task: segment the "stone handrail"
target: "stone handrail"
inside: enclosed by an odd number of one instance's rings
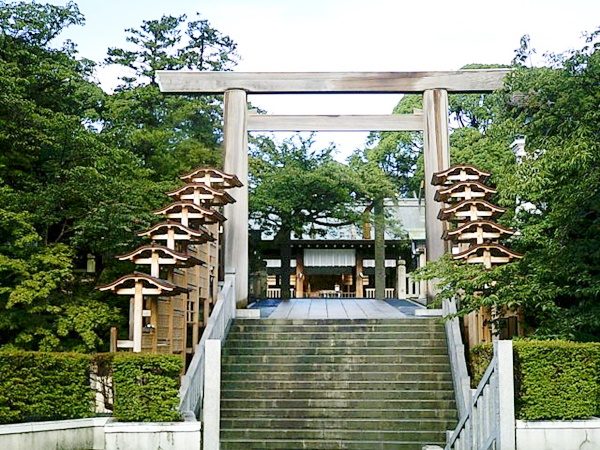
[[[447,339],[448,350],[452,373],[453,382],[457,406],[460,419],[466,414],[471,397],[470,378],[468,374],[464,349],[458,317],[453,317],[445,321],[445,327]],[[456,299],[447,299],[443,301],[442,309],[444,317],[453,315],[457,313]]]
[[[465,413],[460,415],[459,423],[448,439],[445,450],[515,450],[516,445],[515,436],[514,403],[513,360],[512,341],[494,341],[494,355],[473,395],[470,399]]]
[[[192,414],[197,417],[201,417],[200,411],[202,407],[205,367],[205,353],[206,341],[210,339],[218,339],[224,342],[231,322],[235,317],[236,308],[235,295],[235,274],[225,274],[225,281],[221,290],[216,304],[211,314],[200,341],[196,348],[194,355],[185,375],[182,379],[181,387],[179,392],[180,400],[179,411],[184,415],[188,415]]]

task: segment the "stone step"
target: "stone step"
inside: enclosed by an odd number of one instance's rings
[[[314,332],[307,331],[281,332],[231,332],[228,336],[228,340],[242,339],[246,341],[253,340],[268,340],[275,342],[283,340],[301,340],[308,341],[329,340],[333,339],[337,340],[352,339],[372,340],[381,339],[392,339],[399,341],[404,339],[415,340],[423,340],[434,339],[445,340],[445,333],[442,331],[387,331],[362,332],[358,331],[354,332],[327,332],[322,330]]]
[[[454,428],[457,417],[444,328],[439,318],[415,319],[371,319],[349,320],[314,319],[304,320],[274,319],[239,319],[234,322],[222,353],[221,449],[251,449],[269,448],[286,449],[327,448],[419,450],[426,444],[443,444],[446,430]]]
[[[445,430],[433,431],[418,431],[402,430],[398,431],[380,430],[350,430],[342,428],[340,429],[323,429],[319,430],[309,429],[276,429],[263,428],[259,429],[221,429],[221,435],[223,439],[262,439],[266,440],[281,439],[312,440],[338,440],[373,441],[440,442],[444,440]]]
[[[358,347],[412,347],[416,348],[431,347],[438,347],[446,349],[446,342],[445,338],[414,339],[402,338],[372,339],[356,336],[352,339],[342,339],[333,337],[322,339],[261,339],[256,338],[252,339],[248,339],[241,335],[237,337],[228,337],[225,346],[226,349],[232,348],[249,347],[259,348],[282,347],[327,347],[331,348]]]
[[[352,365],[373,364],[437,364],[448,365],[448,357],[445,355],[429,355],[425,354],[411,355],[376,355],[365,354],[361,355],[258,355],[244,355],[222,356],[222,365],[237,364],[250,364],[254,365],[259,364],[285,365],[296,364],[309,365],[322,364],[348,364]]]
[[[430,363],[425,361],[421,363],[332,363],[309,362],[305,363],[300,362],[278,363],[274,364],[264,363],[229,363],[223,366],[226,371],[246,373],[248,377],[251,377],[250,372],[292,372],[296,373],[309,372],[350,372],[354,373],[369,372],[384,372],[401,373],[422,372],[426,371],[431,372],[450,372],[450,367],[448,362],[442,363]]]
[[[348,418],[342,419],[334,418],[330,419],[316,418],[283,418],[261,417],[249,418],[242,417],[238,418],[226,418],[221,420],[221,429],[253,429],[257,428],[270,429],[329,429],[372,430],[410,430],[414,431],[443,430],[454,428],[455,423],[454,419],[426,419],[422,418],[410,419],[396,419],[392,420],[361,418]]]
[[[445,381],[426,381],[422,380],[396,381],[387,380],[383,381],[358,381],[314,380],[312,381],[304,379],[294,380],[286,379],[281,381],[271,380],[255,380],[244,379],[236,381],[222,381],[222,390],[240,389],[255,390],[259,389],[264,391],[271,390],[317,389],[324,390],[349,390],[380,391],[392,390],[403,391],[430,390],[453,390],[453,385],[451,380]]]
[[[383,409],[375,405],[372,409],[365,408],[357,409],[350,407],[336,408],[338,407],[323,408],[319,409],[310,407],[296,408],[289,408],[278,410],[268,407],[261,408],[255,407],[238,408],[226,407],[221,408],[221,419],[236,418],[250,418],[305,419],[312,418],[321,420],[328,419],[352,419],[405,420],[410,419],[414,420],[425,419],[456,420],[457,416],[456,410],[452,408],[447,409],[441,408],[429,409],[425,407],[412,408],[407,408],[402,410],[394,409]]]
[[[265,408],[282,409],[295,409],[302,408],[325,409],[335,408],[370,409],[376,408],[401,412],[400,410],[421,408],[430,409],[450,409],[454,407],[454,400],[422,400],[400,399],[293,399],[285,398],[234,399],[224,398],[221,399],[221,407],[228,409],[245,409],[256,408],[261,409]]]
[[[236,324],[231,327],[230,333],[243,333],[248,332],[252,333],[261,332],[281,333],[300,332],[308,332],[315,333],[326,332],[328,333],[359,332],[363,333],[368,332],[444,332],[443,325],[434,323],[423,325],[413,323],[391,324],[363,324],[359,325],[347,324],[306,325],[295,325],[285,324],[271,325],[249,324]]]
[[[384,400],[454,400],[454,395],[452,390],[385,390],[379,391],[369,390],[344,390],[340,389],[328,390],[303,389],[277,390],[263,390],[241,389],[236,388],[222,390],[222,398],[227,400],[238,399],[278,399],[282,398],[291,399],[334,399],[373,400],[377,399]]]
[[[315,355],[444,355],[447,359],[447,350],[445,346],[413,347],[405,346],[401,347],[391,346],[377,347],[365,345],[361,346],[346,347],[338,346],[281,347],[277,346],[273,347],[234,347],[226,346],[222,352],[222,356],[249,355],[271,355],[276,356],[287,355],[291,356],[302,355],[310,356]]]
[[[282,319],[262,318],[258,319],[238,318],[234,319],[234,324],[244,325],[249,324],[278,325],[346,325],[351,324],[355,325],[374,324],[418,324],[422,326],[432,323],[435,324],[441,324],[441,317],[408,317],[406,318],[378,319]]]
[[[242,380],[265,381],[287,381],[291,380],[304,381],[366,381],[370,382],[397,381],[413,381],[416,379],[426,381],[452,381],[452,377],[449,370],[445,371],[435,372],[425,370],[409,372],[382,372],[377,370],[357,372],[331,371],[310,371],[294,372],[286,371],[272,372],[268,370],[249,373],[226,366],[223,368],[222,377],[222,381],[237,381]]]
[[[301,449],[323,450],[336,449],[359,450],[421,450],[424,445],[439,445],[443,446],[443,442],[431,442],[427,441],[419,442],[406,442],[396,441],[392,442],[370,441],[328,440],[296,440],[274,439],[265,440],[259,439],[255,440],[249,439],[232,439],[222,438],[220,448],[224,450],[251,450],[272,449],[285,450],[292,449],[296,450]]]

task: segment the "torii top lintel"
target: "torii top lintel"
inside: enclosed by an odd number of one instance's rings
[[[371,93],[419,93],[432,89],[441,89],[455,93],[481,93],[490,92],[503,88],[503,80],[510,70],[506,69],[474,69],[470,70],[415,72],[211,72],[189,71],[157,71],[158,83],[161,91],[165,93],[184,93],[221,94],[228,90],[239,89],[251,94]]]

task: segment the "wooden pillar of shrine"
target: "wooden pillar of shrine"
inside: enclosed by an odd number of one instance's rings
[[[304,298],[304,282],[305,278],[304,271],[304,265],[303,250],[299,248],[296,258],[295,284],[295,298]]]
[[[356,259],[356,265],[355,294],[356,298],[364,298],[364,280],[363,269],[363,258],[361,254],[357,252]]]
[[[247,96],[245,91],[240,89],[232,89],[226,91],[224,95],[224,171],[237,174],[243,186],[232,195],[237,203],[225,206],[225,214],[228,219],[224,226],[224,253],[225,273],[236,273],[236,302],[238,307],[245,307],[248,302],[248,192],[247,184],[248,168],[247,119]]]

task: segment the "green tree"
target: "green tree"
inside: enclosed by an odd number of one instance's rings
[[[145,20],[139,28],[126,29],[129,48],[110,48],[105,63],[121,66],[127,73],[121,77],[123,83],[109,99],[103,117],[103,134],[108,142],[113,142],[139,156],[146,166],[154,170],[158,179],[173,181],[180,174],[200,165],[219,165],[221,160],[219,145],[222,137],[221,125],[222,115],[221,99],[213,96],[174,95],[166,96],[159,91],[156,74],[156,70],[229,70],[237,63],[236,45],[231,39],[212,27],[206,19],[188,20],[186,15],[178,16],[164,16],[157,20]]]
[[[79,295],[73,271],[71,250],[64,244],[45,245],[31,224],[31,216],[26,213],[15,213],[0,208],[0,234],[2,238],[0,245],[0,345],[10,344],[27,349],[56,350],[73,349],[88,351],[96,348],[102,343],[98,334],[116,320],[115,310],[99,300]]]
[[[499,192],[496,202],[511,209],[501,220],[520,231],[510,242],[510,246],[526,255],[521,261],[486,272],[447,261],[431,266],[428,270],[444,279],[451,291],[465,293],[463,304],[464,312],[482,305],[522,306],[528,323],[538,337],[563,337],[580,340],[597,340],[600,336],[600,245],[598,238],[600,210],[600,113],[597,107],[600,102],[600,60],[598,32],[589,34],[584,46],[580,49],[549,56],[545,67],[529,68],[524,66],[530,52],[528,38],[522,41],[515,60],[517,64],[505,84],[505,88],[488,100],[493,106],[488,109],[491,118],[482,129],[481,123],[462,130],[454,141],[453,162],[470,162],[492,171]],[[526,136],[525,154],[518,162],[510,151],[510,143],[518,136]]]
[[[375,292],[376,298],[385,299],[385,242],[386,224],[391,225],[392,218],[386,214],[385,207],[386,200],[394,201],[398,198],[420,190],[420,180],[419,173],[422,173],[422,162],[419,170],[419,157],[422,147],[422,136],[417,132],[407,132],[397,131],[393,132],[372,133],[364,149],[355,151],[349,159],[349,165],[356,173],[361,185],[361,195],[368,205],[365,212],[366,216],[372,215],[374,228]],[[422,101],[420,97],[415,95],[408,95],[403,97],[399,103],[394,109],[393,114],[411,114],[422,107]]]
[[[349,166],[355,172],[358,188],[359,198],[367,204],[363,217],[364,221],[369,220],[372,211],[374,230],[375,284],[375,297],[381,299],[385,298],[385,234],[386,224],[385,203],[386,199],[394,199],[398,196],[395,185],[382,167],[379,151],[380,147],[373,149],[366,149],[362,151],[356,151],[349,159]]]
[[[10,262],[12,276],[2,279],[1,287],[18,293],[10,302],[6,299],[0,314],[10,330],[4,341],[30,348],[92,348],[103,344],[102,338],[108,331],[109,317],[116,321],[111,299],[102,304],[100,295],[94,292],[94,280],[83,283],[74,262],[90,253],[97,257],[99,272],[106,265],[113,265],[112,255],[131,246],[135,224],[142,226],[152,220],[149,208],[162,202],[164,186],[152,179],[153,173],[143,166],[143,161],[130,152],[102,139],[98,132],[107,95],[91,80],[93,62],[78,59],[74,44],[67,43],[57,48],[52,40],[67,26],[81,24],[84,20],[73,2],[63,7],[23,2],[0,5],[0,208],[8,216],[2,236],[6,248],[17,245],[14,241],[21,234],[26,220],[32,228],[31,239],[41,239],[30,254],[6,254],[17,266]],[[48,271],[48,279],[43,278],[44,271]],[[20,320],[11,317],[18,312]],[[42,281],[52,287],[42,287]]]
[[[284,141],[278,145],[268,138],[257,138],[251,150],[250,165],[249,203],[251,220],[264,232],[272,235],[281,250],[281,292],[284,299],[289,299],[290,281],[291,233],[300,236],[304,233],[323,233],[326,227],[336,226],[355,222],[359,215],[350,207],[358,189],[355,175],[347,166],[335,161],[332,156],[333,147],[315,150],[313,146],[313,138],[304,139],[299,135]]]

